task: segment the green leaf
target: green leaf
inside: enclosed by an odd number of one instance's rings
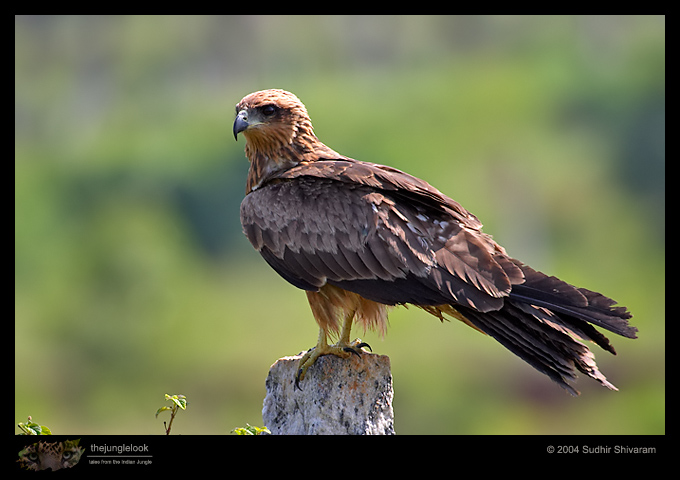
[[[166,400],[172,400],[177,406],[183,410],[185,410],[187,405],[186,397],[183,395],[173,395],[171,396],[167,394],[165,396]]]
[[[30,415],[27,423],[19,422],[18,426],[22,431],[21,435],[52,435],[51,430],[46,426],[42,426],[32,421]]]
[[[156,419],[160,413],[166,410],[172,410],[171,407],[164,406],[160,408],[159,408],[156,413],[156,415],[155,413]]]
[[[239,427],[232,430],[231,433],[238,435],[258,435],[271,434],[267,427],[260,427],[252,426],[246,423],[246,427]]]

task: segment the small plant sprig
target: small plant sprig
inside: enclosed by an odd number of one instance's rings
[[[166,430],[166,435],[170,435],[170,431],[174,420],[176,415],[180,409],[185,410],[188,403],[184,395],[171,395],[165,394],[166,401],[170,400],[174,403],[171,407],[167,406],[164,406],[158,409],[156,413],[156,419],[160,413],[166,410],[171,410],[171,418],[169,424],[164,421],[164,426]]]
[[[252,426],[246,423],[246,427],[239,427],[232,430],[231,433],[238,435],[270,435],[271,433],[267,427],[260,427]]]
[[[26,423],[20,422],[17,426],[23,431],[18,435],[52,435],[51,430],[46,426],[38,424],[32,421],[32,417],[28,415],[28,419]]]

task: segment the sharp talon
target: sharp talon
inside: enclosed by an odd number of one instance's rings
[[[300,380],[301,368],[300,370],[296,376],[295,378],[294,387],[294,391],[297,390],[303,391],[302,390],[302,389],[299,382],[300,382]]]
[[[345,347],[344,346],[343,351],[355,354],[356,355],[360,358],[361,357],[360,355],[354,348],[350,347]]]
[[[358,349],[365,347],[369,349],[372,353],[372,347],[371,349],[370,345],[365,342],[363,342],[358,345],[357,346]]]
[[[305,351],[300,351],[298,355],[303,355],[308,353],[314,350],[317,347],[311,347],[311,348]]]

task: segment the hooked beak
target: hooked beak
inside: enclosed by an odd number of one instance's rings
[[[233,125],[233,131],[234,137],[237,141],[237,134],[247,129],[249,125],[248,122],[248,115],[246,109],[240,111],[237,115]]]

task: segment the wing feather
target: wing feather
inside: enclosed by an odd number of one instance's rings
[[[349,180],[304,176],[282,179],[252,192],[242,201],[241,216],[245,234],[257,250],[268,252],[263,255],[278,273],[295,285],[304,284],[306,289],[318,288],[328,281],[370,298],[379,298],[390,304],[409,303],[426,305],[458,303],[485,311],[501,308],[510,286],[507,269],[517,281],[516,266],[508,261],[500,265],[495,259],[495,243],[479,231],[471,229],[458,218],[450,215],[447,209],[435,210],[426,203],[411,203],[376,188],[386,184],[387,174],[369,164],[350,169],[347,162],[334,166],[332,162],[328,162],[327,169],[315,169],[327,174],[343,172],[356,182],[363,178],[363,183],[349,184]],[[410,188],[425,191],[430,202],[438,193],[421,180]],[[397,180],[391,184],[395,189],[408,184],[406,175],[394,170]],[[380,288],[392,291],[388,293],[376,293]],[[391,283],[380,287],[380,282]]]
[[[372,235],[367,238],[366,244],[366,248],[369,249],[378,262],[382,269],[390,275],[389,279],[401,278],[405,276],[404,270],[406,265],[397,258],[393,256],[394,249],[393,239],[386,240],[378,235]],[[390,243],[392,243],[392,248],[390,248]]]
[[[481,226],[476,217],[423,181],[392,168],[342,159],[338,161],[322,161],[299,165],[279,174],[279,178],[247,195],[242,204],[241,215],[244,232],[256,249],[261,251],[279,274],[300,288],[315,289],[330,281],[369,299],[381,299],[390,304],[411,303],[418,305],[459,304],[481,313],[502,309],[507,298],[523,304],[540,306],[560,313],[567,322],[591,322],[625,336],[634,337],[636,329],[627,325],[630,315],[624,307],[614,307],[614,301],[595,292],[578,288],[537,271],[507,256],[502,248],[480,230]],[[590,334],[586,336],[605,346],[609,343]],[[378,292],[381,288],[391,293]]]
[[[354,272],[354,278],[376,278],[377,276],[372,272],[370,268],[363,260],[357,251],[353,251],[348,248],[346,243],[341,243],[339,246],[339,253],[343,256]]]

